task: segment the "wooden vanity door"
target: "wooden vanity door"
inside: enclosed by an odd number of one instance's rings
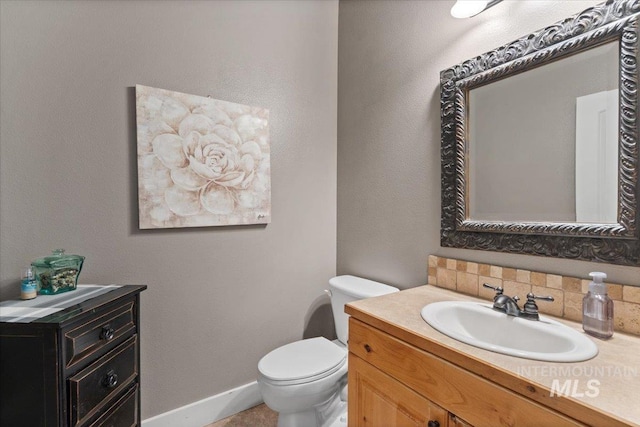
[[[349,398],[348,426],[356,427],[447,427],[448,412],[353,354],[349,354]]]

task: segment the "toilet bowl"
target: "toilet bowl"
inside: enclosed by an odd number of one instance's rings
[[[321,337],[293,342],[276,349],[261,359],[258,365],[259,375],[258,382],[265,404],[273,410],[279,413],[278,427],[320,426],[323,418],[327,418],[341,411],[340,389],[346,384],[347,362],[347,349]]]
[[[344,312],[344,305],[356,300],[395,292],[399,289],[384,284],[352,276],[346,275],[332,278],[329,282],[330,290],[326,292],[330,295],[336,331],[338,339],[333,342],[322,337],[300,340],[275,349],[263,357],[258,364],[258,385],[266,406],[279,413],[278,427],[331,427],[341,425],[346,426],[346,400],[347,360],[348,316]]]

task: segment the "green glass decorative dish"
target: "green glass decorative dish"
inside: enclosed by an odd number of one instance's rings
[[[37,259],[31,264],[34,269],[37,283],[38,294],[52,295],[77,289],[77,282],[85,257],[78,255],[66,255],[64,249],[57,249],[49,256]]]

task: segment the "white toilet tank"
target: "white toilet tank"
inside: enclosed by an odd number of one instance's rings
[[[388,285],[366,279],[348,275],[334,277],[329,280],[331,301],[332,308],[337,336],[339,341],[346,345],[348,337],[348,320],[349,316],[344,311],[345,304],[354,301],[367,298],[391,293],[400,291],[399,289]]]

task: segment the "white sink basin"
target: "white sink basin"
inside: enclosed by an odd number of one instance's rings
[[[495,310],[490,305],[473,302],[446,301],[428,304],[421,311],[422,318],[435,329],[459,341],[484,349],[508,355],[530,359],[555,362],[576,362],[591,359],[597,355],[598,349],[595,343],[584,334],[560,323],[543,316],[537,321],[514,317]]]

